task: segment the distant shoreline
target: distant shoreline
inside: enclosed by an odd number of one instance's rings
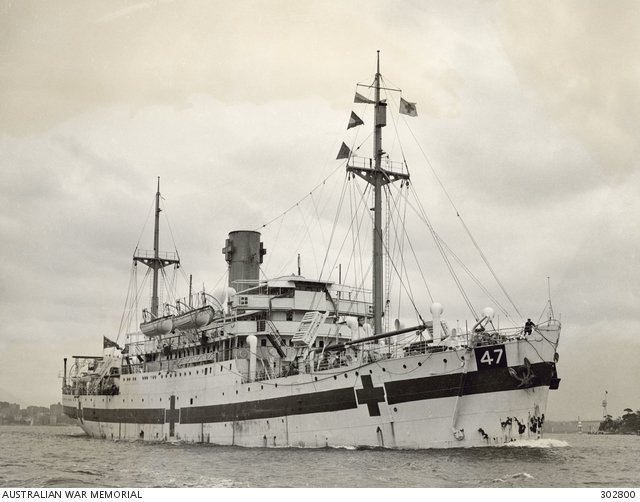
[[[625,435],[636,436],[640,436],[640,431],[633,432],[627,431],[618,431],[614,432],[608,431],[597,431],[595,432],[589,432],[586,434],[593,435]]]
[[[66,423],[46,424],[40,423],[36,424],[32,424],[25,422],[15,422],[13,423],[0,423],[0,427],[7,426],[12,426],[47,427],[59,427],[63,426],[70,427],[74,427],[78,425],[74,423]]]

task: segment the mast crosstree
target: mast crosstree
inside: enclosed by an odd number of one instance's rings
[[[159,206],[160,196],[160,179],[158,176],[158,184],[156,196],[154,234],[154,246],[153,253],[143,250],[136,249],[133,258],[134,262],[140,262],[152,269],[153,273],[152,295],[151,304],[151,313],[154,318],[158,317],[159,302],[158,297],[158,288],[159,274],[160,270],[172,264],[178,264],[181,262],[175,253],[159,253],[159,217],[161,210]]]

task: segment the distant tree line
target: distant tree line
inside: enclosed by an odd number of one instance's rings
[[[605,419],[600,423],[599,430],[604,432],[622,434],[640,434],[640,411],[633,412],[629,407],[624,410],[625,414],[621,417],[616,418],[618,419],[613,419],[611,415],[606,415]]]

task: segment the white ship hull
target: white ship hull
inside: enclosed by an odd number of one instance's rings
[[[276,379],[245,383],[234,369],[238,361],[232,360],[167,372],[140,373],[123,376],[119,396],[64,395],[65,413],[74,417],[88,435],[100,438],[154,441],[181,441],[256,447],[344,447],[441,448],[498,445],[518,440],[540,438],[549,388],[555,376],[554,351],[556,341],[538,336],[468,350],[461,348],[369,363]],[[504,347],[507,366],[480,368],[477,359],[488,350],[490,355]],[[527,370],[525,358],[530,362],[528,382],[522,378]]]

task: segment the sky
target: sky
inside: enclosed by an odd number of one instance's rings
[[[406,119],[416,145],[405,148],[414,186],[431,217],[453,220],[437,231],[457,246],[460,214],[523,316],[538,320],[549,298],[563,326],[559,351],[560,389],[549,394],[548,420],[597,420],[606,391],[609,415],[620,416],[625,408],[640,409],[640,310],[640,236],[635,223],[640,211],[640,6],[634,1],[343,1],[201,1],[195,0],[117,1],[0,1],[0,272],[0,400],[44,407],[59,401],[64,356],[100,354],[103,335],[116,339],[128,290],[133,250],[152,248],[150,215],[159,176],[167,224],[162,243],[169,252],[175,242],[185,272],[210,291],[223,281],[226,265],[221,251],[228,231],[260,229],[267,252],[262,272],[269,277],[292,272],[301,229],[279,215],[312,210],[327,223],[333,214],[323,200],[335,200],[344,174],[335,158],[341,143],[355,138],[345,127],[351,111],[362,110],[352,100],[357,83],[371,83],[379,49],[383,76],[417,107],[419,116]],[[315,248],[301,248],[304,276],[315,278],[322,267],[321,253],[330,233],[325,226]],[[460,298],[446,298],[436,278],[432,291],[451,326],[461,319]],[[422,297],[419,308],[428,316],[430,300]],[[425,234],[413,242],[427,254]]]

